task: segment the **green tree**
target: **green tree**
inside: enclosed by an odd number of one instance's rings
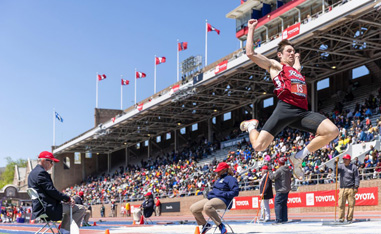
[[[13,182],[15,169],[15,165],[17,165],[19,167],[26,167],[27,163],[27,160],[25,159],[19,159],[15,161],[10,157],[6,157],[7,164],[4,172],[1,174],[0,179],[0,189],[4,187],[4,186],[8,184],[12,184]]]

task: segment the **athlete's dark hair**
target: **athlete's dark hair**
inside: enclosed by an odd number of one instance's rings
[[[279,52],[283,53],[284,48],[288,45],[292,46],[293,47],[294,47],[292,43],[291,43],[286,39],[282,40],[280,43],[279,41],[277,52]]]

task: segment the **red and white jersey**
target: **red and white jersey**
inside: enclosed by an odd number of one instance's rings
[[[273,78],[273,82],[275,87],[274,90],[275,95],[281,100],[289,104],[299,107],[303,109],[308,110],[307,92],[307,86],[305,81],[305,77],[301,75],[299,71],[292,67],[287,65],[283,65],[282,69],[277,76]]]

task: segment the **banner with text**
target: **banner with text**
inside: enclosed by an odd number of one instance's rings
[[[227,69],[228,61],[229,60],[224,60],[224,61],[218,64],[215,68],[214,73],[217,74],[221,72],[226,70]]]
[[[282,39],[289,39],[299,34],[300,32],[300,25],[302,24],[298,23],[296,24],[295,24],[289,27],[284,30],[282,35]]]
[[[161,206],[161,211],[162,213],[169,212],[180,212],[180,202],[170,202],[166,203],[162,203]]]
[[[290,193],[288,199],[288,208],[305,207],[329,207],[335,205],[335,190],[329,190],[327,191],[318,191],[298,193]],[[378,205],[378,187],[369,187],[367,188],[359,188],[358,192],[355,196],[356,202],[356,206],[369,206]],[[237,210],[242,209],[256,209],[260,207],[260,196],[252,196],[248,197],[235,197],[232,208]],[[274,198],[269,201],[270,208],[274,208]],[[339,190],[337,193],[339,194]]]

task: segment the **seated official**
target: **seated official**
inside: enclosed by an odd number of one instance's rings
[[[92,226],[89,223],[89,219],[91,214],[91,210],[87,209],[86,208],[86,212],[82,222],[82,226]],[[84,205],[83,200],[84,196],[84,192],[82,191],[80,191],[77,196],[74,197],[75,204]]]
[[[55,158],[51,152],[44,151],[39,154],[38,160],[38,164],[30,173],[28,177],[28,187],[36,190],[45,208],[41,205],[38,199],[32,200],[32,220],[37,218],[43,213],[47,214],[50,220],[57,221],[62,219],[61,228],[62,229],[67,232],[70,230],[70,206],[72,206],[72,218],[80,228],[81,222],[86,212],[86,208],[81,205],[75,205],[73,200],[69,196],[58,191],[54,186],[50,175],[48,172],[53,166],[55,162],[59,162],[59,160]]]
[[[144,195],[144,197],[145,199],[141,206],[141,207],[143,210],[143,215],[146,219],[147,218],[151,217],[154,211],[154,201],[153,196],[151,192],[149,192]]]
[[[233,177],[233,172],[228,164],[224,162],[220,162],[214,172],[217,172],[217,174],[213,188],[203,200],[197,202],[190,207],[190,209],[196,220],[198,225],[203,225],[202,229],[201,234],[204,234],[213,227],[211,224],[207,223],[202,213],[203,210],[214,222],[219,228],[222,234],[228,233],[225,226],[217,213],[216,209],[222,209],[231,208],[231,202],[234,197],[238,196],[239,192],[239,188],[238,184],[237,179]]]

